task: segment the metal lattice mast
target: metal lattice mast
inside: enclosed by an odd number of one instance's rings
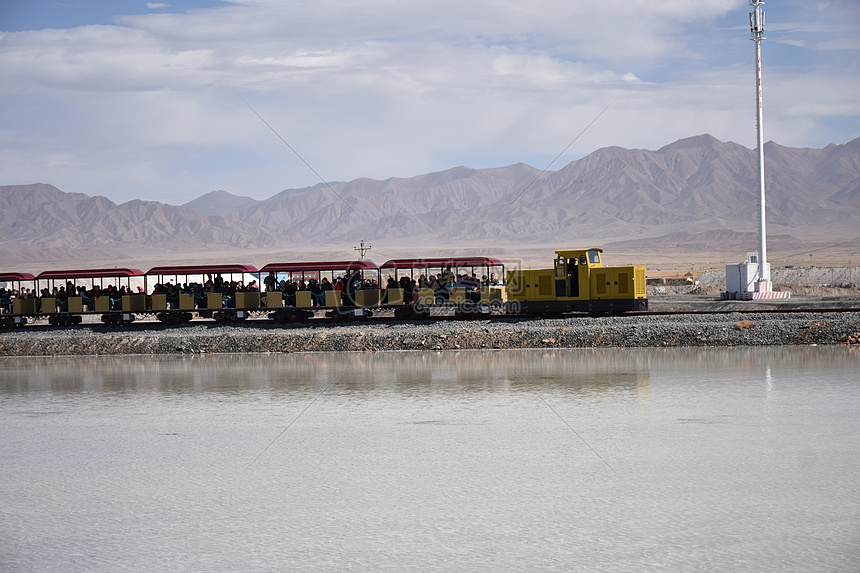
[[[764,30],[765,15],[761,8],[764,2],[759,0],[750,0],[749,4],[755,9],[749,15],[750,20],[751,40],[755,42],[757,70],[756,77],[757,111],[757,134],[760,202],[759,251],[759,282],[770,282],[770,274],[767,264],[766,239],[766,229],[764,155],[763,115],[762,80],[761,51],[761,41],[765,39]]]

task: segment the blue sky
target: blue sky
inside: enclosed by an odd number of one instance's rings
[[[755,67],[746,0],[612,0],[601,2],[574,0],[315,0],[205,0],[153,2],[93,0],[0,0],[0,184],[52,183],[64,191],[106,196],[117,202],[140,198],[180,205],[216,188],[261,199],[282,191],[328,181],[411,176],[458,166],[495,167],[522,162],[544,169],[615,97],[619,98],[552,166],[553,170],[604,146],[657,149],[678,139],[705,133],[752,148],[755,144]],[[767,40],[763,43],[765,138],[787,146],[816,148],[860,137],[860,1],[771,0],[765,4]],[[260,115],[304,160],[298,158],[256,114]]]

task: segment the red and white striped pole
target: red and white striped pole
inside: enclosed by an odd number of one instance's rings
[[[757,71],[756,77],[757,117],[757,139],[758,149],[760,221],[759,230],[759,282],[770,283],[770,273],[767,264],[766,237],[766,218],[764,159],[763,110],[762,85],[761,47],[761,41],[765,39],[763,35],[765,14],[761,9],[764,2],[757,0],[750,0],[750,5],[754,7],[754,11],[750,13],[751,40],[755,42]]]

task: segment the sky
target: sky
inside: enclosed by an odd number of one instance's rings
[[[409,177],[456,167],[489,168],[520,163],[555,170],[598,149],[611,146],[656,150],[676,140],[705,133],[752,148],[756,145],[755,43],[750,40],[747,0],[295,0],[191,0],[156,2],[105,0],[0,0],[0,185],[50,183],[63,191],[105,196],[118,203],[140,198],[180,205],[215,189],[263,200],[283,190],[362,178]],[[767,38],[763,43],[764,138],[791,147],[824,147],[860,137],[860,3],[856,0],[769,0],[764,6]]]

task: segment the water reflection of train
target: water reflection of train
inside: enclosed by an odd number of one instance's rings
[[[362,318],[386,310],[398,318],[423,318],[438,314],[475,315],[522,315],[571,313],[616,313],[648,310],[644,266],[603,266],[601,248],[558,250],[550,268],[506,270],[501,260],[489,257],[457,257],[392,259],[379,266],[368,260],[272,263],[259,268],[242,264],[162,266],[145,271],[128,268],[46,271],[36,276],[25,273],[0,273],[0,309],[0,326],[20,326],[36,320],[45,320],[54,325],[79,325],[85,316],[96,316],[109,325],[128,324],[139,318],[153,317],[162,323],[177,324],[204,317],[225,323],[263,316],[278,322],[304,321],[320,314],[333,318]]]

